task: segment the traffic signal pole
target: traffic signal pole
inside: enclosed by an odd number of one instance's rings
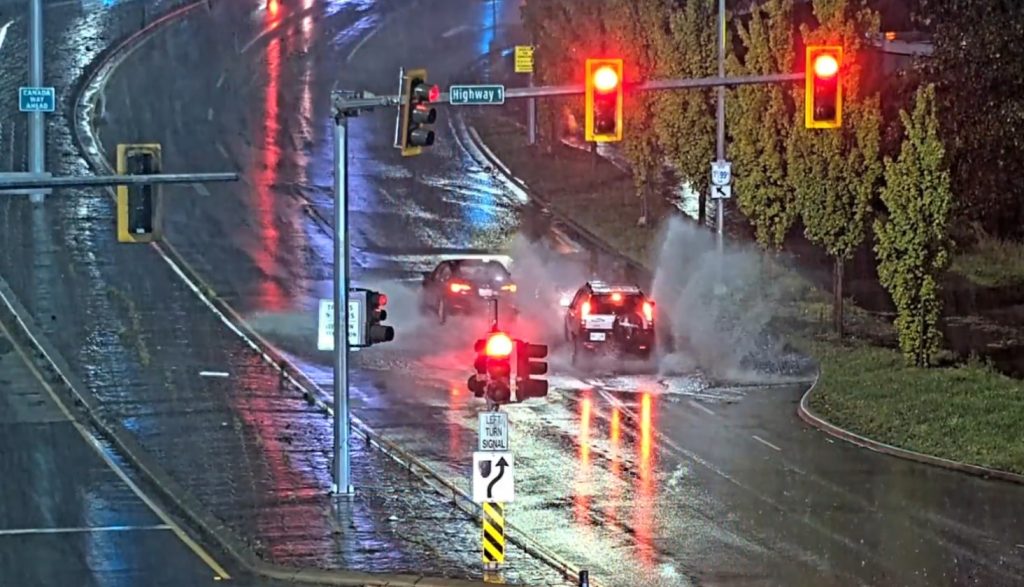
[[[719,85],[717,90],[717,161],[725,161],[725,86]],[[725,0],[719,0],[718,23],[718,78],[725,78],[725,66],[726,52],[725,48],[726,26]],[[720,258],[724,251],[724,198],[715,198],[716,206],[716,247]]]
[[[348,144],[347,139],[348,119],[353,113],[346,110],[336,113],[334,123],[334,160],[335,172],[334,187],[335,197],[333,253],[334,261],[333,295],[334,307],[334,347],[335,351],[333,392],[334,404],[334,439],[333,446],[334,458],[332,495],[351,495],[354,491],[351,481],[350,456],[350,424],[348,382],[348,362],[349,342],[348,338],[349,248],[350,244],[347,229],[348,179],[347,166]]]

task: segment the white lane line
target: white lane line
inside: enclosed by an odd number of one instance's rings
[[[469,30],[469,25],[462,25],[453,28],[447,31],[442,34],[442,38],[448,38],[464,31]]]
[[[372,29],[357,43],[346,57],[345,62],[348,63],[352,61],[358,51],[374,36],[387,21],[387,19],[385,19],[379,23]]]
[[[120,480],[126,484],[129,488],[186,546],[223,580],[232,578],[223,567],[179,526],[172,519],[167,513],[141,490],[110,456],[107,450],[87,428],[77,421],[50,383],[25,353],[21,346],[17,344],[13,347],[24,363],[44,388],[66,418]],[[0,332],[10,340],[14,340],[6,326],[0,321]],[[16,317],[20,321],[10,301],[1,295],[5,304]],[[37,348],[43,348],[26,328],[26,332]],[[53,365],[53,361],[43,351],[44,355]],[[67,380],[65,376],[61,374],[62,379]]]
[[[226,71],[222,72],[216,83],[216,88],[220,88],[224,82],[226,77]]]
[[[86,527],[35,528],[0,529],[0,536],[13,536],[22,535],[45,534],[83,533],[104,532],[126,532],[137,531],[172,530],[171,526],[164,524],[156,525],[141,525]]]
[[[761,443],[781,453],[782,449],[775,445],[763,439],[756,435],[752,435],[752,438]]]
[[[204,184],[196,183],[192,185],[193,189],[200,195],[204,197],[210,197],[211,194]]]
[[[229,373],[221,371],[200,371],[199,375],[202,377],[215,377],[224,378],[229,377]]]
[[[717,414],[708,408],[699,403],[689,399],[689,404],[694,407],[705,412],[706,413],[715,417]]]
[[[0,29],[0,49],[2,47],[7,35],[8,28],[12,25],[14,21],[13,19],[4,24]]]

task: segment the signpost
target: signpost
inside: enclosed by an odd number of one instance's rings
[[[55,95],[55,88],[51,87],[19,87],[19,110],[26,113],[37,112],[54,112],[56,100]]]
[[[515,46],[514,57],[514,69],[515,73],[534,73],[534,47],[527,45],[519,45]]]
[[[452,85],[449,89],[448,96],[450,105],[501,105],[505,103],[505,85]]]
[[[506,413],[500,412],[485,412],[479,414],[479,451],[509,451],[508,434],[508,417]]]
[[[348,303],[349,312],[348,331],[348,342],[350,347],[365,346],[365,335],[362,331],[365,323],[365,297],[362,301],[357,297],[357,292],[350,292]],[[323,351],[331,351],[335,350],[334,337],[334,300],[320,299],[319,306],[317,349]]]

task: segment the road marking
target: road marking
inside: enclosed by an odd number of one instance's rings
[[[224,82],[226,77],[226,71],[222,72],[216,83],[216,88],[220,88]]]
[[[752,438],[761,443],[781,453],[782,449],[775,445],[763,439],[756,435],[752,435]]]
[[[107,450],[89,430],[75,419],[70,411],[51,385],[25,353],[19,344],[14,343],[13,347],[24,363],[42,385],[64,415],[87,443],[98,453],[101,458],[141,501],[147,505],[176,536],[222,579],[230,579],[231,577],[224,568],[179,526],[150,498],[138,487],[110,456]],[[13,344],[15,340],[6,326],[0,321],[0,330]],[[14,312],[9,302],[4,298],[5,304]]]
[[[442,34],[442,38],[448,38],[469,29],[469,26],[465,25],[461,25],[453,28],[449,30]]]
[[[1,49],[6,38],[7,32],[10,25],[14,23],[13,19],[4,24],[0,29],[0,47]]]
[[[7,529],[0,529],[0,536],[8,536],[41,534],[87,533],[100,532],[150,531],[157,530],[172,530],[171,526],[164,524],[157,525],[129,526],[74,527],[48,528],[29,528]]]
[[[195,191],[200,195],[206,197],[210,197],[211,194],[206,186],[200,183],[195,183],[191,185]]]
[[[692,400],[689,400],[689,404],[694,407],[701,410],[710,415],[714,416],[718,415],[708,408]]]
[[[207,116],[207,120],[209,121],[213,121],[214,117],[214,111],[212,107],[208,109]]]
[[[215,377],[224,378],[229,377],[229,373],[221,371],[202,371],[198,374],[202,377]]]
[[[370,39],[376,35],[376,34],[389,19],[385,18],[366,34],[353,48],[347,56],[345,62],[347,63],[351,62],[355,55]]]

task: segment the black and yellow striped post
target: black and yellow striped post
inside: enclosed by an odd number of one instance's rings
[[[483,561],[486,568],[496,568],[504,562],[505,556],[505,532],[504,507],[503,503],[486,502],[482,503],[482,525],[483,529],[482,538]]]

